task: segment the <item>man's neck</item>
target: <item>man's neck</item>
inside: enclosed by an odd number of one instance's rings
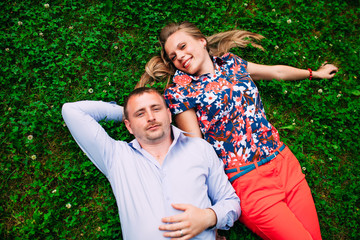
[[[169,139],[162,141],[158,143],[150,143],[152,144],[144,143],[140,143],[141,147],[149,153],[162,165],[165,158],[171,145],[173,140],[170,137]]]

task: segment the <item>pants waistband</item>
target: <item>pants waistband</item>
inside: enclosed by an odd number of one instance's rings
[[[238,172],[236,175],[232,176],[229,180],[231,183],[241,176],[255,169],[256,167],[255,163],[241,167],[237,167],[224,169],[226,174]],[[285,149],[285,145],[284,143],[281,147],[272,154],[269,156],[257,162],[258,167],[259,166],[264,165],[264,164],[269,162],[276,157],[279,153]]]

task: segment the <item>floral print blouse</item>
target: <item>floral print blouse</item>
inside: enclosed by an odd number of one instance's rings
[[[218,155],[223,161],[226,168],[238,167],[242,165],[261,160],[269,155],[282,145],[278,132],[267,120],[261,99],[257,88],[246,69],[247,63],[248,62],[231,53],[227,53],[221,57],[212,57],[215,68],[215,75],[209,73],[199,76],[190,75],[178,70],[173,77],[173,82],[166,89],[164,95],[166,101],[170,109],[173,114],[178,114],[191,108],[195,109],[200,128],[205,140],[212,144]]]

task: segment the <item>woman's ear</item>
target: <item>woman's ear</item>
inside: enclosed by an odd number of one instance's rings
[[[205,49],[207,46],[207,42],[205,38],[200,38],[200,41],[203,45]]]

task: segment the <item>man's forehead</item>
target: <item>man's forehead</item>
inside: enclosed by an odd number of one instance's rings
[[[160,105],[166,106],[164,101],[162,97],[158,93],[154,92],[145,92],[143,93],[138,95],[134,95],[129,99],[128,104],[129,110],[130,108],[133,110],[149,107],[153,106]]]

